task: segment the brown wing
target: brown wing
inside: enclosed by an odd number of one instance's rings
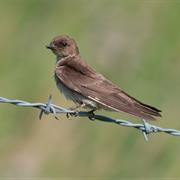
[[[142,103],[134,98],[130,96],[108,80],[103,77],[102,75],[97,73],[84,62],[79,59],[74,60],[70,59],[68,61],[64,62],[60,62],[56,69],[56,75],[67,87],[76,91],[82,95],[89,98],[90,99],[95,101],[103,106],[116,111],[122,111],[142,118],[147,119],[155,119],[154,116],[161,116],[158,109]]]

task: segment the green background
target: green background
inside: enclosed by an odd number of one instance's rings
[[[53,71],[55,63],[55,56],[49,51],[45,47],[54,36],[64,34],[70,35],[76,40],[83,58],[93,67],[132,95],[144,102],[158,107],[163,110],[163,118],[153,123],[163,127],[180,129],[180,5],[179,0],[148,0],[144,1],[90,0],[0,0],[0,96],[9,98],[26,100],[32,102],[46,102],[49,94],[53,94],[53,103],[65,107],[69,107],[73,104],[67,101],[58,91],[55,85],[53,77]],[[110,179],[119,178],[180,178],[180,155],[180,138],[167,135],[162,133],[149,135],[149,143],[145,142],[141,132],[131,128],[127,128],[112,124],[95,121],[91,122],[86,118],[72,118],[68,121],[63,114],[58,122],[51,115],[43,117],[42,121],[38,120],[39,111],[32,108],[24,108],[0,103],[0,178],[35,178],[46,177],[51,178],[55,177],[84,179],[86,177],[97,179],[106,177]],[[123,114],[102,111],[101,113],[108,116],[126,119],[135,122],[141,122],[136,118]]]

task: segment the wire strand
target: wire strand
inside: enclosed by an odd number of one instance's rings
[[[31,103],[26,101],[13,99],[9,99],[2,97],[0,97],[0,103],[5,103],[12,104],[18,106],[27,107],[31,107],[36,108],[41,110],[39,117],[40,120],[44,114],[48,115],[49,114],[53,114],[56,119],[58,119],[57,114],[63,114],[61,113],[67,114],[68,112],[68,114],[80,117],[87,117],[92,120],[97,120],[105,122],[114,123],[122,126],[135,128],[138,130],[142,131],[143,134],[146,141],[148,141],[148,139],[147,135],[151,133],[159,133],[161,132],[166,133],[170,135],[176,136],[180,136],[180,131],[175,129],[164,128],[157,126],[153,125],[149,123],[143,119],[142,122],[142,124],[139,124],[133,123],[129,121],[120,119],[116,119],[102,115],[95,114],[94,113],[92,118],[92,113],[84,111],[77,112],[52,104],[52,96],[49,96],[48,102],[46,103]]]

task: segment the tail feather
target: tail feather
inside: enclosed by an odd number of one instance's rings
[[[144,118],[150,119],[153,120],[156,118],[154,117],[160,117],[163,116],[159,113],[162,112],[162,111],[152,106],[145,104],[133,97],[126,93],[127,92],[122,91],[125,95],[133,100],[134,100],[135,106],[140,112]]]
[[[143,103],[141,103],[137,105],[139,106],[139,107],[142,112],[149,114],[154,116],[161,117],[161,116],[160,112],[162,111],[154,107],[147,105]]]

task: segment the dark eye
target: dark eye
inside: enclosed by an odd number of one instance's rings
[[[61,42],[62,46],[64,46],[64,47],[68,45],[67,42]]]
[[[55,46],[61,47],[62,47],[62,48],[67,46],[68,45],[67,42],[63,41],[60,41],[55,43],[57,45]]]

